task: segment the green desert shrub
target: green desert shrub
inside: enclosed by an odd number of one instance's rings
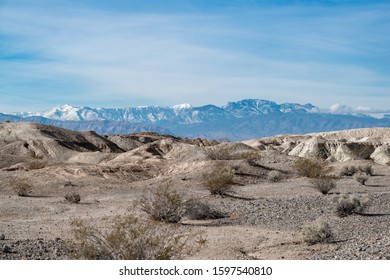
[[[348,195],[344,195],[335,199],[336,204],[335,207],[335,212],[339,217],[343,217],[354,214],[362,214],[368,206],[370,202],[370,199],[366,196]]]
[[[305,225],[302,232],[302,241],[307,244],[311,245],[319,243],[325,243],[329,242],[332,238],[333,236],[330,225],[325,221],[320,218],[310,224]]]
[[[223,196],[232,192],[232,186],[234,183],[234,173],[233,169],[229,166],[220,166],[215,168],[209,173],[205,173],[203,176],[203,183],[212,195],[218,195]]]
[[[166,185],[160,187],[146,195],[141,198],[139,205],[140,205],[140,209],[150,215],[152,219],[169,223],[178,223],[183,217],[185,213],[185,201],[183,197],[180,193],[173,189],[171,184],[167,183]]]
[[[183,232],[179,227],[165,224],[156,224],[149,221],[142,221],[131,214],[126,216],[119,216],[115,218],[106,230],[99,229],[90,222],[84,220],[76,219],[72,221],[72,238],[68,242],[68,250],[72,258],[77,259],[106,260],[160,260],[181,259],[198,251],[206,241],[200,233]]]

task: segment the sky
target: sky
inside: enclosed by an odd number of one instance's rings
[[[333,112],[353,111],[376,112],[390,112],[390,1],[336,0],[330,1],[244,0],[59,0],[0,0],[0,112],[39,111],[62,105],[117,108],[151,105],[170,106],[186,102],[196,106],[208,104],[223,105],[230,101],[254,98],[283,102],[310,103]]]

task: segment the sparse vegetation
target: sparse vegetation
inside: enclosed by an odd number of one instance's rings
[[[340,217],[343,217],[354,214],[359,214],[364,213],[365,210],[369,204],[370,200],[367,196],[347,195],[343,195],[335,200],[336,204],[335,210],[336,214]]]
[[[368,176],[372,176],[373,174],[373,170],[371,165],[367,164],[368,165],[363,165],[358,167],[360,172],[364,173]]]
[[[365,185],[367,180],[368,180],[369,176],[365,173],[358,172],[360,173],[355,174],[355,176],[354,176],[357,182],[358,182],[362,185]]]
[[[210,147],[206,150],[207,155],[210,160],[229,160],[233,159],[233,156],[231,155],[231,151],[229,147],[227,146],[220,146],[219,145]]]
[[[251,151],[245,151],[240,153],[239,158],[243,160],[250,161],[255,161],[260,159],[261,157],[259,151],[253,150]]]
[[[18,196],[25,197],[29,196],[32,191],[33,188],[34,187],[25,181],[18,181],[14,183],[14,187],[13,188],[15,192],[16,192]]]
[[[373,173],[372,166],[368,164],[366,165],[362,165],[357,167],[352,165],[347,166],[343,167],[341,171],[340,172],[340,176],[352,176],[358,173],[363,173],[369,176],[373,175]]]
[[[175,190],[174,191],[171,184],[167,183],[166,185],[160,187],[156,190],[151,192],[147,195],[142,197],[140,201],[140,209],[150,215],[153,219],[157,221],[161,221],[169,223],[178,223],[183,217],[185,213],[185,202],[181,194]]]
[[[208,204],[195,199],[190,199],[186,204],[186,211],[185,213],[188,218],[196,220],[216,219],[225,218],[227,215],[221,211],[214,209]]]
[[[311,187],[315,188],[316,189],[320,192],[325,195],[329,193],[330,191],[336,187],[336,183],[334,178],[333,177],[325,176],[324,177],[312,178],[310,180]]]
[[[345,166],[341,169],[340,174],[340,176],[353,176],[358,170],[358,168],[357,167],[352,165],[347,165],[349,166]]]
[[[217,195],[224,196],[232,192],[232,186],[234,183],[234,173],[233,169],[229,166],[221,166],[215,168],[211,173],[207,173],[203,175],[203,183],[212,195]]]
[[[29,170],[40,169],[44,168],[46,164],[44,164],[46,163],[40,160],[33,160],[28,163],[28,168]]]
[[[81,200],[81,198],[80,194],[74,191],[75,192],[72,192],[65,194],[65,198],[66,200],[67,201],[71,203],[78,204]]]
[[[319,178],[328,176],[328,175],[332,170],[332,169],[327,162],[318,160],[303,158],[298,158],[295,162],[293,167],[294,169],[299,175],[310,178]]]
[[[118,260],[160,260],[181,259],[185,256],[190,255],[198,251],[206,241],[199,233],[185,233],[177,227],[164,224],[160,225],[146,221],[141,221],[133,215],[126,215],[128,216],[116,217],[105,232],[93,226],[86,221],[77,219],[72,222],[73,232],[73,237],[68,246],[73,258],[79,259]]]
[[[281,180],[283,177],[283,176],[282,172],[281,172],[277,170],[273,170],[269,172],[267,176],[267,179],[273,182],[277,182]]]
[[[330,226],[327,222],[320,218],[310,224],[305,225],[302,232],[302,241],[310,245],[316,244],[319,243],[326,243],[328,242],[332,239],[333,235]]]

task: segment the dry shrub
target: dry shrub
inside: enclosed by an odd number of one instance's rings
[[[28,163],[28,169],[30,170],[37,169],[41,169],[45,167],[46,165],[47,164],[43,161],[37,160],[35,160]]]
[[[369,164],[365,165],[362,165],[357,167],[355,166],[346,166],[343,168],[342,169],[340,173],[341,176],[352,176],[358,173],[363,173],[369,176],[373,175],[373,173],[372,166]]]
[[[334,178],[333,177],[325,176],[327,177],[322,177],[314,178],[310,179],[310,186],[316,189],[320,192],[325,195],[329,193],[329,191],[330,191],[336,187],[336,183]]]
[[[207,173],[203,175],[203,183],[212,195],[218,195],[223,196],[232,192],[232,186],[234,183],[234,173],[233,169],[229,166],[222,166],[214,168],[211,173]]]
[[[355,174],[355,176],[354,176],[357,182],[358,182],[362,185],[365,185],[367,180],[368,180],[369,176],[365,173],[358,172],[360,173]]]
[[[317,219],[317,220],[310,224],[304,226],[302,233],[302,241],[310,245],[316,244],[319,243],[325,243],[329,242],[332,238],[333,235],[330,226],[327,222],[320,218]]]
[[[106,231],[102,231],[83,220],[76,219],[72,223],[73,239],[67,243],[72,257],[76,259],[111,260],[160,260],[181,259],[185,256],[190,255],[198,251],[206,241],[201,235],[201,233],[185,233],[177,227],[164,224],[157,224],[146,221],[142,222],[133,215],[126,215],[128,216],[116,217]]]
[[[362,214],[370,203],[370,199],[366,196],[348,195],[344,195],[335,199],[336,204],[335,211],[336,213],[339,217],[343,217],[354,214]]]
[[[332,169],[328,164],[327,162],[318,160],[302,158],[298,158],[294,163],[293,167],[294,169],[299,175],[310,178],[318,178],[328,176],[328,175],[332,170]]]
[[[234,159],[234,158],[229,147],[227,146],[213,146],[207,149],[206,148],[206,153],[209,159],[212,160],[230,160]]]
[[[221,211],[214,209],[208,204],[195,199],[190,199],[186,204],[186,213],[185,213],[188,218],[196,220],[218,219],[219,219],[227,217],[227,214]]]
[[[245,151],[240,153],[239,158],[243,160],[249,161],[253,161],[258,160],[261,158],[259,151],[252,150],[250,151]]]
[[[16,181],[15,183],[14,181],[14,186],[13,188],[15,192],[16,192],[18,196],[25,197],[29,196],[32,191],[33,188],[34,187],[25,181]]]
[[[281,172],[277,170],[273,170],[269,172],[267,176],[267,179],[273,182],[277,182],[281,180],[283,177],[283,176],[282,172]]]
[[[142,197],[139,204],[140,205],[140,209],[150,215],[153,219],[157,221],[161,221],[171,223],[178,223],[183,217],[185,213],[185,202],[181,194],[173,189],[171,184],[167,183],[167,184],[161,187],[154,191],[150,191],[148,195]]]
[[[372,176],[373,174],[372,166],[369,164],[365,165],[363,165],[358,167],[359,171],[366,174],[368,176]]]
[[[65,193],[65,198],[68,202],[77,204],[81,201],[81,197],[79,193],[75,192],[71,192],[66,194]]]
[[[351,165],[347,166],[346,166],[342,168],[340,172],[340,176],[353,176],[358,170],[359,169],[355,166]]]

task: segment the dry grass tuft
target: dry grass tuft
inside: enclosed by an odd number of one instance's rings
[[[273,182],[277,182],[283,179],[283,173],[277,170],[273,170],[269,172],[267,176],[267,179]]]
[[[310,178],[319,178],[328,176],[332,169],[327,162],[318,160],[302,158],[298,158],[294,163],[293,168],[300,176],[302,176]]]
[[[195,199],[190,199],[186,204],[186,216],[190,219],[198,220],[219,219],[227,217],[227,214],[221,211],[212,208],[210,205]]]
[[[329,242],[332,238],[333,235],[330,226],[327,222],[320,218],[317,219],[317,220],[312,223],[307,225],[303,228],[302,235],[302,241],[307,244],[311,245],[319,243],[325,243]]]
[[[223,196],[232,192],[232,186],[234,183],[234,173],[233,169],[229,166],[221,166],[215,168],[212,172],[204,174],[203,177],[203,183],[212,195],[218,195]]]
[[[31,196],[30,195],[31,191],[32,193],[33,186],[26,182],[27,181],[22,180],[20,181],[16,181],[13,188],[17,195],[23,197]]]
[[[178,223],[183,217],[185,213],[185,202],[181,194],[175,190],[174,191],[171,184],[167,183],[167,184],[161,187],[154,191],[150,191],[149,194],[142,197],[139,204],[140,205],[140,209],[150,215],[153,219],[157,221],[161,221],[171,223]]]
[[[327,177],[322,177],[314,178],[310,179],[310,186],[316,189],[320,192],[325,195],[329,193],[330,191],[336,187],[336,182],[334,178],[333,177],[325,176]]]
[[[369,206],[370,200],[367,196],[347,195],[343,195],[343,196],[336,198],[335,201],[336,203],[335,212],[339,217],[343,217],[354,214],[360,214],[364,213],[365,209]]]
[[[70,202],[71,203],[77,204],[81,201],[81,197],[79,193],[75,192],[73,192],[65,194],[65,197],[66,201]]]
[[[86,221],[77,219],[72,222],[72,226],[73,238],[68,243],[69,250],[72,258],[79,259],[106,260],[160,260],[181,259],[185,256],[191,255],[197,252],[206,241],[201,235],[201,233],[185,233],[176,226],[171,226],[164,224],[157,224],[146,221],[142,222],[133,215],[116,217],[106,231],[100,230]]]

